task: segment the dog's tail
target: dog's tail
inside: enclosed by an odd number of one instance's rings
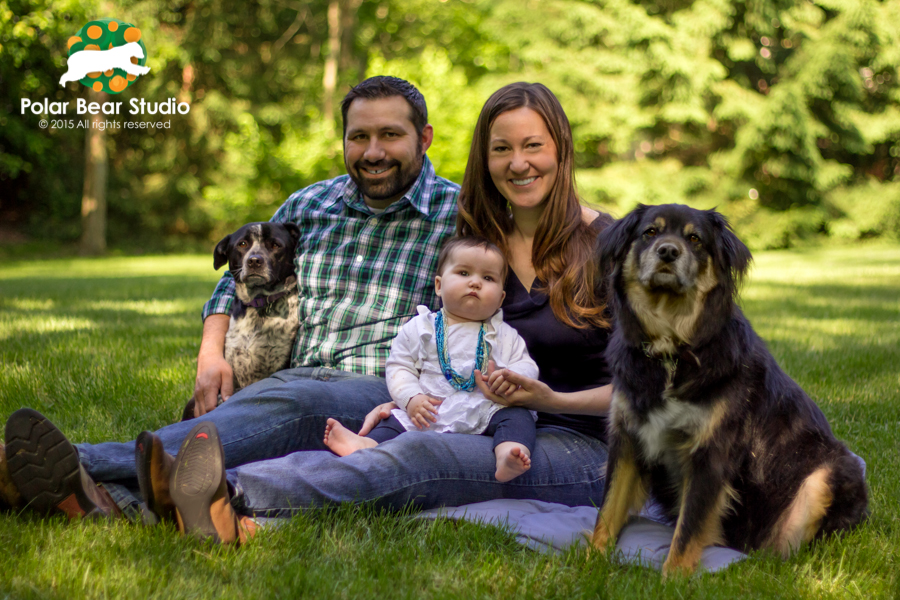
[[[829,483],[833,494],[833,500],[822,520],[817,537],[821,537],[835,532],[852,529],[864,521],[868,515],[867,503],[868,497],[864,474],[864,464],[861,459],[844,448],[844,453],[837,457],[833,464]]]

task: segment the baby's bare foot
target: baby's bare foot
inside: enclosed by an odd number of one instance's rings
[[[530,468],[531,462],[527,448],[520,444],[513,442],[504,442],[495,447],[496,465],[496,469],[495,478],[501,482],[507,482],[524,473]]]
[[[323,443],[336,454],[341,457],[346,456],[358,450],[373,447],[377,445],[376,441],[366,437],[360,436],[346,428],[334,419],[328,418]]]

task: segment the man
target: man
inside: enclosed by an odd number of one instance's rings
[[[436,176],[426,153],[434,137],[423,96],[412,84],[393,77],[372,77],[352,89],[342,102],[346,175],[307,187],[291,196],[272,219],[297,223],[301,230],[295,261],[300,293],[299,326],[291,367],[233,394],[231,369],[224,359],[224,343],[234,291],[234,279],[226,272],[203,311],[204,323],[194,398],[196,413],[217,426],[228,468],[305,449],[321,449],[326,417],[334,417],[358,427],[372,407],[391,401],[382,375],[391,340],[419,303],[434,307],[433,274],[440,243],[455,230],[457,185]],[[38,413],[25,409],[12,415],[6,425],[6,446],[28,449],[29,456],[17,458],[0,451],[0,501],[27,503],[41,512],[62,512],[71,517],[135,510],[137,486],[134,442],[71,446],[59,430]],[[193,422],[173,424],[156,432],[165,454],[175,455]],[[156,465],[160,478],[167,465]],[[216,409],[218,395],[227,401]]]

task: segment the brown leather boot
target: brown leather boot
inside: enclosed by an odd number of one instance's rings
[[[28,507],[42,514],[61,512],[71,518],[121,517],[122,513],[108,492],[94,482],[80,464],[77,452],[61,431],[41,414],[31,409],[23,408],[12,414],[6,424],[6,456],[10,478],[17,488]]]
[[[10,477],[6,457],[5,447],[3,443],[0,443],[0,510],[17,510],[23,506],[21,495]]]
[[[205,420],[193,428],[183,442],[171,471],[170,493],[175,506],[176,520],[180,531],[203,539],[211,538],[218,542],[227,544],[238,542],[240,535],[238,518],[231,505],[225,476],[224,453],[215,424]]]
[[[172,500],[169,489],[171,472],[176,459],[165,452],[161,439],[151,432],[143,431],[137,438],[135,446],[135,453],[136,469],[140,490],[146,506],[151,513],[149,519],[145,517],[145,522],[175,521],[175,506]]]

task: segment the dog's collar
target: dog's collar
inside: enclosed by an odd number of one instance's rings
[[[246,305],[248,306],[258,308],[263,308],[274,303],[287,295],[287,291],[283,291],[269,296],[263,295],[255,298]]]

